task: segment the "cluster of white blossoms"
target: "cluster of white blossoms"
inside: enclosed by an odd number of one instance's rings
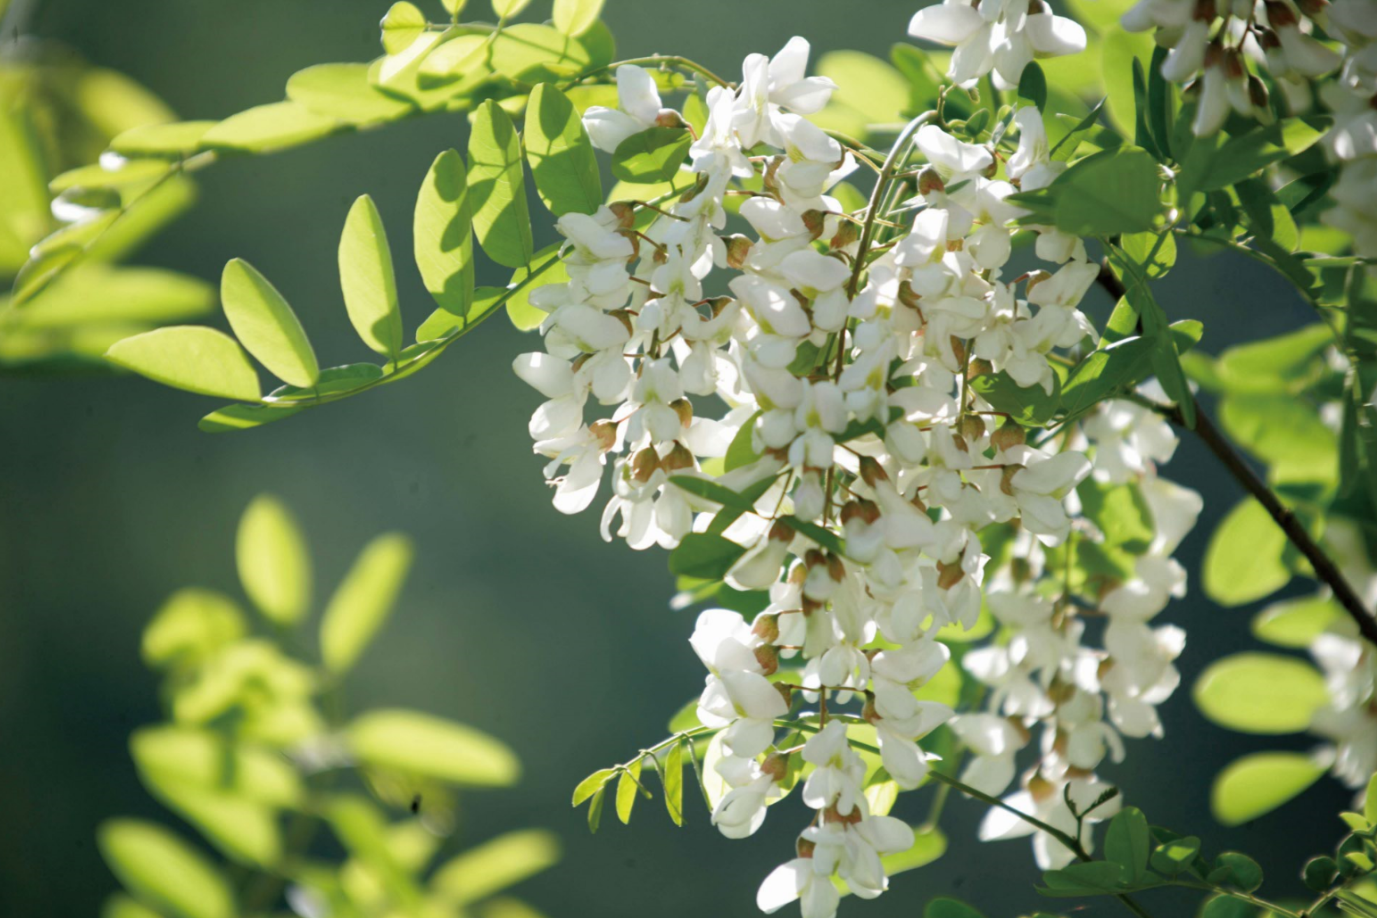
[[[515,371],[547,398],[529,424],[560,511],[577,513],[591,504],[609,462],[614,486],[601,529],[636,548],[677,546],[692,533],[712,534],[745,549],[724,576],[735,591],[768,591],[769,605],[751,622],[724,608],[703,612],[690,642],[709,672],[697,713],[704,726],[721,732],[716,771],[728,787],[712,819],[729,838],[755,833],[791,770],[807,773],[800,796],[815,815],[798,840],[798,855],[766,878],[757,902],[768,913],[801,899],[805,918],[831,918],[843,887],[868,899],[888,887],[882,857],[913,846],[909,825],[872,809],[864,794],[868,765],[852,747],[857,729],[876,742],[884,769],[900,790],[924,783],[933,757],[919,741],[949,722],[975,754],[965,776],[993,794],[1014,781],[1016,752],[1044,725],[1043,755],[1021,782],[1029,811],[1061,826],[1062,784],[1077,798],[1101,793],[1092,771],[1107,752],[1121,758],[1120,737],[1161,733],[1152,708],[1174,689],[1181,633],[1146,624],[1185,583],[1169,552],[1193,520],[1198,500],[1153,474],[1175,444],[1160,422],[1134,405],[1116,403],[1034,446],[1017,423],[982,399],[974,380],[1003,373],[1018,386],[1054,392],[1053,360],[1095,331],[1077,307],[1099,272],[1078,238],[1039,226],[1035,252],[1049,267],[1013,276],[1006,267],[1021,210],[1005,200],[1017,190],[1045,188],[1066,166],[1051,159],[1040,113],[1029,106],[1011,116],[1018,147],[1007,154],[959,139],[932,122],[907,135],[919,160],[899,159],[914,198],[882,208],[890,216],[915,212],[910,226],[847,211],[827,191],[859,166],[849,151],[805,117],[828,103],[831,81],[805,76],[809,45],[796,37],[775,58],[747,57],[740,88],[717,86],[707,93],[707,123],[691,147],[692,185],[639,230],[634,204],[561,217],[569,281],[535,289],[529,300],[549,313],[541,327],[546,351],[519,356]],[[1081,648],[1082,619],[1043,558],[1048,547],[1101,536],[1077,516],[1075,488],[1091,471],[1111,482],[1136,482],[1160,521],[1156,540],[1128,583],[1107,583],[1099,611],[1111,621],[1103,652]],[[1010,640],[966,656],[966,668],[991,686],[989,712],[957,718],[947,705],[914,696],[950,659],[939,628],[971,629],[987,601]],[[590,108],[583,117],[594,144],[606,151],[655,124],[677,124],[645,70],[626,65],[618,70],[619,108]],[[990,51],[1024,60],[1043,50],[1026,9],[1018,23],[996,16],[989,33],[1035,46]],[[753,513],[727,508],[682,479],[704,479],[752,498]],[[1011,561],[987,577],[982,535],[1012,532]],[[788,728],[798,745],[780,749],[778,723],[792,714],[812,726]],[[752,235],[725,235],[731,195]],[[714,397],[726,410],[706,418],[693,398]],[[1039,857],[1052,864],[1063,856],[1044,838]],[[758,179],[757,191],[732,189],[732,181]]]
[[[909,34],[915,37],[954,48],[947,77],[960,86],[969,87],[990,72],[1000,89],[1016,88],[1026,64],[1036,58],[1047,58],[1080,52],[1086,48],[1086,32],[1073,20],[1055,15],[1043,0],[944,0],[915,13],[910,23]]]

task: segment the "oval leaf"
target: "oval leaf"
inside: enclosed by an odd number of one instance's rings
[[[473,218],[473,229],[485,253],[497,263],[513,268],[526,266],[533,255],[533,239],[524,186],[524,174],[518,137],[510,116],[490,99],[482,105],[474,117],[468,147],[469,159],[468,190]]]
[[[279,625],[292,625],[304,616],[311,601],[311,567],[308,549],[295,520],[288,509],[271,495],[260,495],[251,502],[241,518],[236,541],[236,557],[239,575],[245,592],[266,618]]]
[[[553,8],[553,23],[559,31],[572,36],[577,36],[587,31],[597,19],[604,4],[604,0],[555,0]]]
[[[509,786],[520,777],[520,764],[512,751],[498,740],[476,729],[417,712],[402,710],[379,710],[364,714],[352,722],[345,732],[346,743],[355,756],[366,765],[464,785],[481,786]]]
[[[1326,772],[1326,765],[1307,755],[1289,752],[1265,752],[1245,756],[1236,760],[1219,773],[1214,782],[1211,793],[1211,807],[1214,817],[1226,826],[1238,825],[1270,812],[1306,790]]]
[[[257,374],[244,351],[234,339],[214,329],[197,326],[170,326],[120,340],[109,348],[105,357],[115,364],[163,384],[195,393],[245,401],[258,401],[261,393]]]
[[[416,263],[427,288],[441,309],[456,316],[466,317],[474,296],[475,271],[473,261],[472,223],[465,165],[460,155],[453,149],[441,153],[430,167],[417,199],[414,218],[414,246]]]
[[[126,888],[138,898],[179,918],[233,918],[235,908],[229,886],[223,876],[198,852],[176,835],[156,824],[134,819],[117,819],[105,822],[98,831],[98,845],[107,863]]]
[[[1226,606],[1236,606],[1262,598],[1285,586],[1292,576],[1284,560],[1287,537],[1263,506],[1252,498],[1245,498],[1225,518],[1214,531],[1204,557],[1202,578],[1204,590],[1210,598]]]
[[[1296,658],[1264,653],[1240,653],[1212,663],[1196,682],[1193,693],[1197,705],[1206,716],[1217,724],[1243,732],[1262,734],[1282,734],[1303,731],[1309,726],[1316,710],[1328,702],[1329,694],[1322,675],[1308,662]]]
[[[388,534],[376,538],[366,546],[330,600],[322,619],[320,635],[323,660],[330,670],[337,673],[348,671],[391,612],[409,569],[413,553],[410,540],[399,534]]]
[[[317,359],[304,330],[290,305],[264,276],[242,259],[234,259],[227,263],[222,275],[221,298],[224,311],[235,334],[246,349],[277,377],[294,386],[307,387],[314,385],[319,375]]]
[[[557,217],[572,212],[591,214],[598,210],[602,202],[601,180],[596,156],[579,114],[570,100],[553,85],[541,83],[531,94],[526,112],[524,142],[537,190],[546,207]]]
[[[338,259],[342,289],[348,314],[358,334],[372,350],[395,360],[402,347],[402,325],[391,255],[381,218],[371,197],[364,195],[357,199],[349,212],[339,246]]]
[[[618,146],[613,156],[612,169],[614,176],[623,181],[638,184],[669,182],[678,174],[680,166],[687,157],[693,139],[687,128],[653,127],[626,138]]]

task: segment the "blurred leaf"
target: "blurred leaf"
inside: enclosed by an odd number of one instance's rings
[[[688,533],[670,554],[669,563],[670,571],[675,574],[711,580],[721,579],[735,562],[745,554],[745,548],[719,535],[703,533]]]
[[[202,139],[207,131],[219,122],[209,120],[200,120],[159,124],[155,124],[132,128],[115,136],[108,147],[113,151],[125,157],[160,157],[176,159],[187,157],[201,148]]]
[[[49,182],[49,191],[55,195],[77,188],[116,188],[126,185],[136,185],[151,182],[167,174],[171,167],[169,163],[155,159],[135,159],[126,161],[111,170],[97,164],[82,166],[62,173]]]
[[[250,429],[290,417],[298,412],[301,408],[259,404],[252,405],[232,404],[205,415],[198,423],[198,428],[205,433],[220,433]]]
[[[475,729],[417,712],[402,710],[379,710],[362,714],[346,728],[345,740],[350,750],[366,765],[464,785],[481,786],[508,786],[518,779],[521,767],[514,754],[501,742]]]
[[[1036,107],[1040,113],[1046,109],[1048,88],[1045,75],[1041,67],[1035,62],[1029,62],[1024,68],[1017,87],[1017,96],[1019,101]]]
[[[98,844],[107,863],[126,888],[140,899],[179,918],[232,918],[236,911],[229,885],[212,864],[173,833],[153,823],[130,819],[116,819],[103,822],[98,831]]]
[[[145,627],[142,638],[142,656],[145,662],[152,666],[198,662],[217,650],[243,637],[247,630],[243,615],[231,599],[218,592],[193,587],[176,591],[161,607]]]
[[[130,738],[131,753],[145,784],[164,786],[178,784],[240,797],[246,800],[275,807],[292,807],[302,803],[304,791],[298,774],[279,753],[245,743],[237,743],[212,730],[170,725],[137,729]]]
[[[934,828],[925,832],[915,832],[915,842],[908,850],[883,856],[881,859],[886,875],[891,876],[928,865],[941,857],[946,852],[947,844],[945,836],[940,829]]]
[[[357,333],[372,350],[396,361],[402,348],[403,330],[391,254],[382,220],[371,197],[364,195],[356,200],[348,214],[339,247],[339,273],[347,311]]]
[[[226,316],[235,334],[246,349],[272,373],[291,385],[305,387],[313,386],[320,375],[316,357],[304,330],[290,305],[264,276],[243,259],[233,259],[226,264],[221,280],[221,301]]]
[[[524,144],[537,190],[546,207],[557,217],[571,212],[591,214],[597,211],[603,200],[599,168],[595,153],[578,113],[568,98],[553,85],[541,83],[533,90],[526,110]]]
[[[1312,380],[1312,368],[1324,348],[1333,343],[1333,334],[1325,324],[1317,323],[1286,334],[1229,348],[1220,355],[1217,366],[1220,382],[1230,393],[1294,393]]]
[[[381,812],[369,801],[356,795],[341,795],[330,802],[326,815],[334,832],[347,850],[360,862],[368,866],[391,898],[405,906],[417,903],[420,897],[414,881],[405,868],[401,865],[388,844],[387,824]]]
[[[1292,479],[1333,482],[1337,480],[1338,437],[1309,404],[1287,395],[1242,394],[1227,396],[1220,401],[1218,412],[1221,424],[1232,439],[1262,461],[1273,467],[1274,473]]]
[[[403,1],[395,3],[390,7],[381,22],[381,40],[384,50],[390,54],[398,53],[412,44],[427,28],[427,19],[420,9],[412,3]]]
[[[478,109],[473,120],[468,147],[469,159],[468,185],[475,233],[485,253],[497,263],[514,268],[525,267],[531,260],[533,249],[531,225],[526,201],[520,143],[510,116],[490,99]]]
[[[309,551],[296,521],[288,509],[272,495],[263,494],[254,498],[241,517],[236,540],[236,555],[239,575],[245,592],[266,618],[277,625],[288,626],[297,622],[306,614],[311,600],[312,576]]]
[[[200,394],[256,402],[261,394],[257,374],[243,350],[233,338],[213,329],[197,326],[169,326],[124,339],[111,346],[106,355],[111,362],[162,384]]]
[[[283,853],[282,837],[273,808],[241,797],[176,782],[146,782],[149,789],[159,800],[198,828],[207,840],[233,860],[256,865],[271,867],[281,860]]]
[[[441,44],[425,57],[419,66],[418,75],[424,86],[447,83],[478,74],[486,63],[490,36],[481,34],[467,34],[456,36]]]
[[[558,82],[576,74],[590,65],[590,54],[580,42],[549,26],[528,23],[506,27],[493,38],[491,48],[491,65],[496,72],[522,83]]]
[[[590,29],[598,17],[604,4],[604,0],[554,0],[553,13],[553,23],[558,30],[568,35],[579,36]]]
[[[474,297],[475,270],[473,260],[472,218],[467,186],[466,168],[460,155],[455,150],[446,150],[437,157],[426,176],[416,202],[413,232],[416,263],[427,288],[442,310],[467,320]]]
[[[1288,543],[1287,537],[1263,506],[1250,496],[1235,506],[1213,532],[1203,560],[1202,580],[1205,593],[1212,599],[1226,606],[1237,606],[1265,597],[1286,585],[1292,576],[1284,558]]]
[[[549,868],[559,861],[561,853],[558,837],[546,830],[529,829],[510,832],[463,852],[437,868],[431,882],[434,889],[450,906],[461,908],[506,889]]]
[[[666,808],[673,822],[678,826],[684,825],[683,798],[683,742],[675,742],[666,754],[661,771]]]
[[[321,114],[296,101],[284,101],[254,107],[229,117],[202,134],[200,145],[205,149],[263,153],[312,142],[335,132],[342,123],[335,118]]]
[[[323,661],[328,669],[337,674],[348,671],[389,616],[404,583],[412,561],[413,551],[410,540],[399,534],[386,534],[373,539],[364,549],[330,600],[321,621],[320,638]]]
[[[1252,622],[1252,632],[1258,639],[1279,646],[1298,649],[1308,649],[1317,638],[1334,624],[1345,620],[1345,613],[1331,596],[1314,596],[1281,601],[1268,606],[1255,616]]]
[[[1299,118],[1287,118],[1270,125],[1259,125],[1241,134],[1227,139],[1217,150],[1200,143],[1200,151],[1211,151],[1208,156],[1188,156],[1178,179],[1183,196],[1191,192],[1223,189],[1247,178],[1274,163],[1303,152],[1324,136],[1325,124],[1317,119],[1315,127]]]
[[[212,288],[198,278],[159,268],[133,267],[114,267],[89,261],[64,274],[23,307],[0,314],[0,328],[21,326],[27,329],[73,327],[108,322],[157,323],[200,316],[209,311],[215,302]]]
[[[901,121],[910,99],[910,83],[905,76],[888,63],[874,56],[856,51],[843,50],[824,53],[817,62],[817,74],[831,79],[838,85],[827,106],[811,119],[819,126],[859,138],[867,134],[869,125],[895,125]]]
[[[929,901],[923,912],[923,918],[984,918],[983,914],[966,903],[950,898],[939,898]]]
[[[286,92],[288,99],[305,107],[316,114],[354,124],[369,124],[402,118],[414,111],[413,105],[379,91],[369,79],[369,65],[357,63],[332,63],[312,66],[295,73],[287,81]]]
[[[1315,712],[1330,700],[1323,676],[1309,663],[1303,660],[1274,654],[1250,652],[1235,654],[1216,661],[1206,668],[1194,685],[1193,696],[1200,711],[1215,723],[1238,731],[1257,734],[1283,734],[1303,731],[1309,727]]]
[[[510,18],[517,15],[529,5],[530,0],[492,0],[492,6],[495,14],[500,18]]]
[[[122,893],[115,893],[107,897],[100,914],[100,918],[165,918],[162,915]]]

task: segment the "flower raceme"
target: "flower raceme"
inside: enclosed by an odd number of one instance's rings
[[[590,506],[609,467],[613,493],[602,514],[602,534],[641,549],[710,537],[740,551],[721,575],[729,588],[763,597],[753,623],[729,608],[703,611],[689,641],[708,673],[697,707],[698,722],[716,733],[715,771],[726,787],[711,820],[730,839],[752,835],[801,769],[801,800],[813,813],[797,852],[762,884],[757,903],[768,913],[798,899],[807,918],[831,918],[842,888],[868,899],[888,888],[883,857],[912,847],[914,832],[865,793],[877,779],[910,791],[928,780],[935,731],[954,733],[970,752],[962,778],[989,795],[1008,792],[1051,825],[1076,824],[1062,791],[1095,798],[1105,786],[1094,774],[1104,759],[1123,759],[1123,738],[1161,734],[1154,709],[1180,681],[1172,662],[1185,640],[1178,629],[1147,624],[1185,584],[1169,554],[1199,512],[1199,496],[1155,477],[1175,441],[1132,403],[1114,402],[1034,445],[1014,419],[994,409],[974,382],[1005,374],[1018,386],[1052,393],[1056,360],[1095,331],[1078,306],[1099,273],[1080,240],[1050,227],[1033,227],[1044,268],[1015,276],[1007,267],[1021,210],[1008,197],[1047,185],[1059,174],[1038,109],[1021,108],[1008,123],[1016,150],[964,142],[931,118],[902,135],[896,162],[904,180],[885,167],[874,210],[849,211],[835,191],[859,166],[854,152],[805,117],[827,104],[831,81],[806,75],[808,43],[795,37],[775,57],[749,56],[739,87],[717,86],[705,93],[706,120],[670,201],[639,221],[635,203],[560,217],[569,280],[534,290],[546,350],[517,358],[515,371],[546,398],[529,424],[559,511],[573,514]],[[954,76],[967,81],[990,71],[1009,84],[1032,56],[1073,52],[1085,37],[1070,22],[1023,3],[945,4],[919,13],[914,30],[958,46]],[[1077,544],[1105,539],[1080,512],[1082,487],[1140,487],[1163,533],[1128,580],[1103,582],[1097,607],[1078,607],[1055,568]],[[636,132],[682,120],[664,108],[649,74],[630,64],[617,70],[618,108],[589,108],[583,120],[596,146],[609,151]],[[982,686],[983,706],[961,713],[921,691],[957,664]],[[989,617],[1000,629],[999,641],[963,652],[959,665],[948,645]],[[1071,857],[1050,835],[1036,833],[1033,847],[1044,867]],[[1110,621],[1103,650],[1087,645],[1083,617],[1094,612]],[[749,498],[750,513],[712,499],[722,488]],[[984,838],[1018,834],[991,821]],[[750,235],[727,232],[731,214]]]

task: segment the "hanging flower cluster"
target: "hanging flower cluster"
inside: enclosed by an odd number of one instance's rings
[[[869,899],[888,887],[882,857],[913,846],[913,829],[873,807],[864,793],[868,767],[854,747],[857,729],[874,738],[882,767],[901,791],[924,784],[933,757],[923,738],[948,722],[974,754],[965,778],[993,795],[1014,783],[1017,754],[1041,727],[1041,754],[1012,798],[1055,825],[1076,824],[1065,798],[1091,809],[1105,788],[1093,773],[1106,754],[1122,759],[1121,737],[1161,734],[1153,708],[1175,689],[1182,632],[1146,623],[1184,589],[1184,574],[1169,555],[1198,512],[1198,497],[1154,476],[1176,443],[1147,410],[1117,401],[1034,445],[1021,426],[982,397],[979,380],[998,377],[1049,396],[1057,384],[1052,364],[1095,331],[1077,306],[1100,272],[1077,237],[1037,226],[1036,254],[1048,267],[1015,276],[1007,269],[1020,210],[1007,197],[1044,187],[1060,175],[1037,108],[1020,108],[1006,122],[1018,145],[965,143],[930,115],[914,120],[883,167],[871,206],[850,213],[828,191],[860,165],[852,152],[805,117],[828,103],[831,81],[805,76],[809,45],[796,37],[775,57],[747,57],[740,87],[716,86],[706,94],[707,123],[691,147],[693,184],[645,224],[634,204],[560,217],[569,281],[534,290],[546,350],[517,358],[515,371],[546,397],[529,424],[560,511],[589,507],[610,464],[614,492],[602,515],[602,534],[641,549],[711,536],[740,551],[723,578],[733,590],[768,592],[769,604],[750,624],[734,610],[711,609],[701,614],[690,642],[709,672],[696,715],[721,738],[715,770],[728,787],[712,819],[729,838],[752,835],[792,774],[807,773],[800,796],[815,815],[798,840],[798,854],[764,880],[757,903],[769,913],[798,898],[808,918],[834,915],[842,888]],[[1046,553],[1104,537],[1077,515],[1076,487],[1092,474],[1110,484],[1134,483],[1159,519],[1155,541],[1128,582],[1105,580],[1097,608],[1077,609]],[[946,704],[914,697],[950,660],[939,629],[972,629],[986,605],[1003,629],[999,644],[965,654],[964,667],[989,687],[987,711],[957,718]],[[683,123],[679,113],[664,108],[650,74],[626,65],[618,71],[619,108],[590,108],[583,117],[594,145],[611,151],[640,130]],[[1083,616],[1109,618],[1104,650],[1082,647]],[[1070,855],[1039,836],[1039,861],[1058,864]],[[807,725],[784,734],[798,742],[776,744],[791,711]],[[1014,834],[993,815],[982,833],[991,838]],[[734,208],[753,234],[726,234]],[[715,418],[701,410],[709,398],[726,406]],[[987,572],[997,540],[1002,562]],[[1016,61],[1002,78],[1017,82]]]

